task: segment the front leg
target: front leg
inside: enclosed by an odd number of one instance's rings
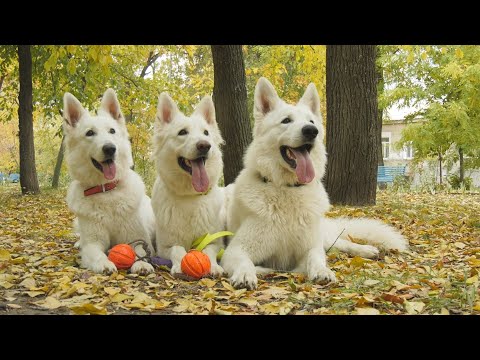
[[[298,266],[293,272],[305,272],[310,280],[321,283],[336,282],[336,278],[334,272],[327,268],[325,251],[323,246],[318,246],[309,250]]]
[[[157,247],[159,256],[166,258],[172,261],[171,274],[173,275],[177,274],[182,273],[181,266],[181,262],[183,258],[187,252],[183,246],[174,245],[176,246],[167,247],[159,246],[157,241]]]
[[[258,280],[257,280],[255,264],[260,265],[271,256],[274,248],[273,244],[276,239],[276,234],[271,231],[267,231],[268,227],[263,224],[262,221],[255,218],[248,218],[244,220],[227,247],[221,260],[221,264],[227,273],[233,286],[240,288],[256,289]]]
[[[115,264],[109,260],[105,252],[109,249],[110,245],[109,234],[100,226],[96,226],[88,221],[79,221],[80,239],[81,247],[80,251],[81,259],[81,265],[82,267],[93,271],[97,273],[104,273],[102,272],[110,273],[118,271]]]
[[[220,277],[224,274],[224,270],[217,262],[217,255],[220,250],[222,247],[221,243],[222,239],[223,238],[221,238],[214,241],[205,247],[202,252],[206,254],[208,257],[210,261],[211,265],[210,273],[211,275],[216,277]]]
[[[137,260],[146,256],[147,254],[143,247],[141,243],[136,245],[135,246],[136,260],[135,262],[130,269],[131,273],[144,274],[154,273],[154,269],[151,264],[147,262],[142,260]],[[150,251],[153,253],[153,249],[147,238],[147,240],[146,241],[148,245]]]

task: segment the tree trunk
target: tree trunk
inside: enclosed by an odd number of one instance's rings
[[[61,144],[58,153],[55,167],[52,182],[52,188],[58,188],[59,179],[61,171],[62,164],[64,156],[64,147],[65,135],[64,137],[63,135]]]
[[[363,205],[375,204],[376,196],[378,144],[378,129],[377,81],[375,60],[376,56],[376,47],[372,45],[336,46],[327,46],[326,77],[327,81],[327,134],[326,141],[328,160],[325,182],[327,191],[333,204]]]
[[[32,61],[30,45],[18,45],[19,72],[19,80],[20,84],[18,113],[19,119],[20,174],[20,183],[23,194],[36,194],[40,192],[38,182],[35,164],[34,138],[33,129],[32,70]]]
[[[439,184],[442,185],[442,156],[441,152],[438,153],[439,157]]]
[[[459,163],[460,167],[459,172],[460,170],[459,176],[459,180],[460,184],[463,184],[464,182],[464,157],[463,150],[461,147],[458,149],[459,155]]]
[[[251,131],[251,126],[248,114],[247,101],[246,80],[243,54],[241,45],[211,45],[214,68],[214,89],[213,93],[218,124],[223,137],[228,145],[224,149],[223,157],[224,163],[224,180],[225,186],[235,181],[236,177],[243,167],[243,155],[252,138]]]
[[[378,109],[378,115],[377,119],[378,123],[377,128],[377,150],[378,166],[384,166],[383,154],[382,143],[382,137],[383,115],[383,109],[379,104]],[[384,89],[384,85],[383,70],[381,66],[377,62],[376,66],[377,86],[377,99],[383,93]],[[377,56],[378,59],[378,53]]]

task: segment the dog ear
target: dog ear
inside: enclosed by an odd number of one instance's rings
[[[78,122],[83,115],[86,111],[76,97],[67,91],[64,95],[64,105],[63,116],[67,124],[72,127],[75,127]]]
[[[177,112],[179,111],[177,106],[173,99],[166,92],[162,92],[159,97],[158,102],[156,118],[161,123],[170,123],[174,117]]]
[[[116,120],[124,120],[123,114],[122,113],[120,109],[120,105],[118,101],[117,96],[114,90],[110,88],[108,88],[103,95],[102,100],[100,106],[100,110],[107,112],[110,115]]]
[[[214,104],[210,95],[205,95],[195,109],[193,113],[193,115],[199,115],[203,117],[207,122],[208,124],[213,125],[216,123],[215,108]]]
[[[299,100],[298,104],[302,104],[308,107],[316,116],[320,116],[320,100],[318,92],[314,83],[310,83],[301,99]]]
[[[281,101],[275,89],[271,83],[265,78],[261,77],[258,81],[255,88],[254,101],[254,116],[257,121],[273,110],[278,104]]]

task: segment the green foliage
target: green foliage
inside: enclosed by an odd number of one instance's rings
[[[464,183],[460,182],[460,178],[457,174],[453,174],[448,177],[448,181],[450,185],[453,189],[459,189],[463,188],[466,190],[470,190],[472,186],[474,180],[470,177],[465,177],[463,182]]]

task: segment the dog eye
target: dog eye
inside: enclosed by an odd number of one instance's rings
[[[314,124],[314,121],[312,120],[309,121],[313,124]]]
[[[188,133],[186,129],[182,129],[178,134],[180,136],[187,135]]]
[[[91,136],[95,135],[95,132],[92,130],[88,130],[86,134],[86,136],[90,137]]]
[[[208,130],[205,130],[204,133],[207,137],[209,134]]]
[[[110,134],[115,134],[116,133],[115,129],[111,128],[109,131]]]
[[[280,122],[283,124],[287,124],[293,121],[291,119],[287,117],[287,118],[284,119]]]

